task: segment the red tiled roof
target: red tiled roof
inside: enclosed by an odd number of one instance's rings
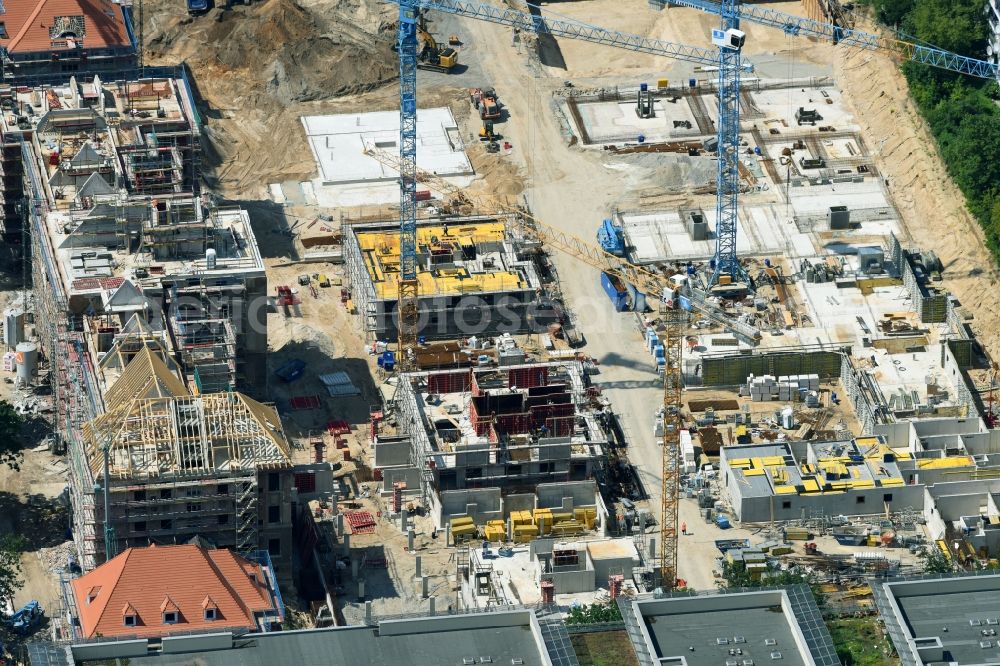
[[[8,0],[4,3],[6,12],[0,16],[6,32],[6,38],[0,38],[0,47],[5,47],[12,53],[23,53],[69,49],[70,45],[60,33],[74,32],[77,44],[85,48],[97,49],[118,46],[126,46],[130,44],[123,17],[121,8],[108,0]],[[82,34],[77,27],[80,23],[78,19],[82,19]],[[55,26],[61,21],[61,30]],[[52,34],[53,27],[58,34]]]
[[[100,636],[158,636],[204,629],[256,628],[254,613],[273,609],[260,566],[226,549],[211,550],[187,544],[129,549],[94,570],[72,581],[81,627],[85,638]],[[171,624],[163,624],[163,612],[175,610],[179,613],[179,622]],[[217,608],[216,620],[205,620],[205,608]],[[123,619],[128,615],[138,616],[135,626],[126,626]]]

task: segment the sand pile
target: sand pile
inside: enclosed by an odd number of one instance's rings
[[[273,0],[249,6],[236,6],[227,12],[217,8],[203,16],[190,17],[183,13],[183,3],[147,2],[145,39],[149,61],[186,61],[194,73],[203,97],[225,108],[242,98],[263,92],[279,106],[367,91],[396,78],[397,64],[391,48],[392,12],[383,15],[373,0],[356,0],[352,2],[319,2],[307,7],[292,0]]]

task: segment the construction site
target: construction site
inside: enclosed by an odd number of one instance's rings
[[[449,0],[296,4],[293,0],[200,9],[155,1],[122,10],[144,64],[27,78],[0,87],[0,225],[15,286],[2,292],[5,381],[0,396],[48,431],[24,457],[48,502],[65,504],[66,538],[22,554],[27,583],[13,607],[38,600],[52,621],[36,635],[77,659],[141,658],[173,664],[157,643],[99,647],[63,620],[84,603],[72,583],[130,549],[186,544],[234,551],[274,580],[277,603],[256,630],[392,624],[395,618],[447,614],[474,623],[483,611],[516,613],[549,654],[536,663],[584,663],[574,610],[613,607],[615,639],[636,663],[841,663],[831,618],[882,619],[879,648],[888,663],[975,662],[982,651],[924,628],[938,585],[975,598],[987,627],[986,576],[963,575],[1000,560],[1000,433],[995,408],[997,310],[983,295],[996,275],[987,251],[910,104],[897,60],[985,79],[998,68],[915,43],[883,41],[870,15],[832,0],[677,2],[454,3]],[[312,45],[316,53],[224,54],[226,42],[283,26],[277,43]],[[0,483],[28,504],[33,476]],[[163,625],[179,624],[180,602],[163,602]],[[214,56],[191,52],[187,38],[213,43]]]

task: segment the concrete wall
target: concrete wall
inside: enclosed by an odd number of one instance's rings
[[[721,356],[706,356],[701,359],[701,382],[705,386],[734,386],[746,382],[748,375],[776,375],[819,374],[821,379],[837,378],[841,372],[842,357],[840,351],[810,350],[790,352],[736,354]]]
[[[395,467],[383,469],[382,492],[391,492],[393,487],[393,483],[401,481],[406,483],[406,490],[403,492],[408,495],[420,492],[421,476],[421,469],[410,467]]]
[[[401,437],[383,437],[379,436],[374,444],[374,466],[380,468],[398,466],[405,466],[410,464],[410,455],[411,445],[410,438],[405,436]]]
[[[471,516],[477,525],[483,525],[489,520],[503,519],[502,502],[500,488],[488,488],[484,489],[470,489],[440,492],[440,514],[438,518],[438,525],[443,526],[452,516],[465,515]]]
[[[914,451],[914,445],[917,440],[915,432],[912,426],[912,422],[901,422],[889,424],[878,424],[874,425],[872,432],[875,435],[884,437],[888,446],[895,448],[907,448],[910,452]]]
[[[300,502],[307,502],[313,499],[328,498],[334,491],[334,482],[332,468],[331,464],[327,462],[321,463],[313,463],[297,465],[293,467],[292,474],[303,474],[308,473],[314,475],[315,487],[314,492],[306,493],[296,490],[295,495]]]
[[[984,493],[976,493],[974,494],[943,496],[937,498],[935,503],[941,518],[945,521],[952,521],[957,520],[963,516],[980,515],[980,507],[987,506],[989,499],[989,495]]]
[[[934,500],[931,496],[930,489],[925,487],[925,494],[923,515],[925,522],[925,528],[928,535],[932,540],[942,539],[946,531],[946,524],[942,518]]]
[[[993,454],[1000,453],[1000,430],[993,430],[988,432],[965,435],[963,437],[963,441],[969,454],[976,455]]]
[[[549,508],[570,511],[574,508],[596,506],[597,487],[595,481],[581,481],[579,482],[553,483],[539,484],[536,489],[536,494],[538,498],[537,507],[542,508]]]
[[[574,594],[594,591],[598,585],[606,585],[606,577],[603,583],[599,583],[601,579],[596,577],[594,568],[586,568],[578,571],[564,571],[541,574],[540,580],[553,582],[556,594]]]
[[[921,419],[912,422],[916,433],[920,438],[937,435],[978,433],[985,430],[980,419],[976,416],[965,418]],[[957,371],[951,379],[961,381]]]
[[[756,523],[774,521],[784,521],[808,518],[818,512],[828,516],[841,515],[884,515],[886,497],[891,495],[890,510],[897,511],[910,506],[916,511],[922,511],[925,497],[923,485],[915,485],[859,490],[835,494],[831,493],[800,495],[787,495],[744,498],[737,502],[739,496],[734,494],[733,484],[738,482],[732,481],[730,485],[730,496],[736,516],[740,521]]]
[[[610,576],[612,572],[622,573],[626,582],[632,578],[632,568],[636,564],[631,557],[624,557],[620,558],[611,558],[595,559],[591,558],[593,565],[595,578],[599,586],[606,587]]]

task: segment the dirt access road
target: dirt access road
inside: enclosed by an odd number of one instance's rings
[[[524,195],[534,214],[552,226],[592,240],[599,222],[626,194],[657,185],[646,178],[647,170],[632,169],[627,161],[607,162],[602,152],[567,146],[552,105],[552,92],[562,86],[566,71],[536,66],[513,45],[509,30],[466,20],[462,33],[473,33],[480,50],[475,54],[510,113],[510,119],[499,128],[515,148],[509,158],[520,165],[530,184]],[[650,357],[643,349],[634,315],[616,313],[599,285],[599,271],[565,255],[553,255],[564,294],[587,341],[585,351],[600,362],[601,374],[595,378],[621,417],[630,443],[629,453],[650,496],[649,506],[654,515],[660,515],[661,449],[652,431],[656,410],[662,403],[662,388]],[[709,565],[717,554],[711,541],[725,534],[699,520],[695,503],[683,501],[680,518],[691,526],[699,522],[698,537],[683,540],[678,574],[694,588],[705,589],[715,586]],[[640,27],[631,23],[636,12],[648,11],[642,2],[614,3],[601,1],[560,7],[560,11],[591,11],[591,16],[601,16],[601,24],[630,30]],[[621,55],[605,48],[600,55],[606,66]],[[582,62],[582,55],[567,48],[568,62]],[[605,50],[615,55],[603,60]],[[694,14],[688,19],[700,21]]]

